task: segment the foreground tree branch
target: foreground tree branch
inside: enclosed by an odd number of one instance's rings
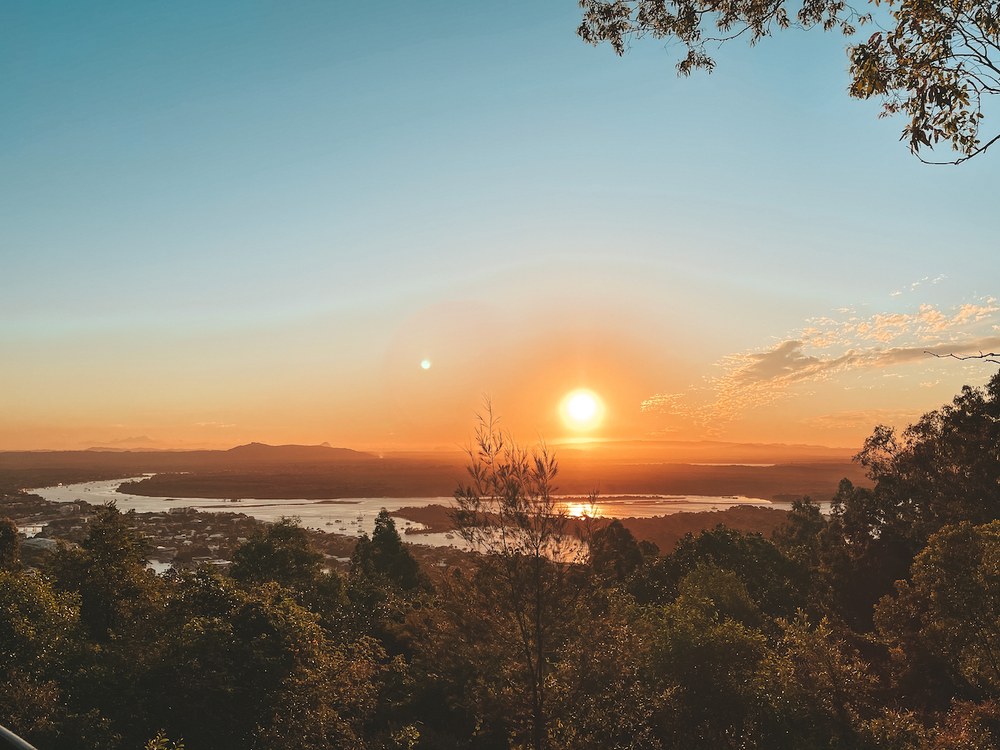
[[[894,26],[871,35],[866,41],[848,45],[850,96],[860,99],[881,98],[882,117],[901,114],[909,118],[900,137],[920,161],[930,164],[960,164],[983,153],[1000,139],[1000,134],[983,143],[980,135],[985,99],[1000,93],[1000,4],[984,0],[886,0]],[[822,27],[852,37],[860,26],[872,22],[872,14],[859,12],[841,0],[803,0],[798,8],[789,8],[784,0],[579,0],[584,15],[577,34],[589,44],[610,43],[618,56],[623,54],[630,40],[650,37],[683,43],[688,53],[677,63],[678,74],[686,76],[698,68],[711,72],[717,64],[705,50],[706,42],[721,43],[746,34],[752,46],[776,29]],[[943,142],[962,156],[948,162],[924,159],[920,149],[932,149]]]
[[[953,353],[943,354],[939,354],[925,350],[924,354],[928,354],[937,358],[951,358],[962,361],[969,360],[980,360],[996,364],[1000,364],[1000,359],[993,359],[996,357],[1000,357],[1000,353],[993,352],[985,353],[981,351],[977,354],[973,355],[957,355]]]

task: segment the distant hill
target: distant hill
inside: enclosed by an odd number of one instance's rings
[[[344,448],[293,445],[269,446],[258,442],[226,450],[169,451],[141,449],[128,450],[95,448],[76,451],[0,451],[0,479],[5,486],[35,487],[45,486],[50,475],[59,477],[54,482],[89,481],[93,478],[110,478],[162,472],[187,472],[274,469],[284,466],[332,467],[377,461],[374,455]],[[52,474],[56,469],[63,473]]]
[[[249,444],[236,447],[224,452],[236,461],[247,461],[275,463],[314,463],[331,461],[357,460],[355,461],[376,460],[374,455],[345,448],[334,448],[327,444],[315,446],[291,445],[273,446],[261,443],[254,442]]]
[[[744,443],[717,441],[674,441],[637,440],[627,441],[575,443],[556,444],[552,446],[559,456],[572,459],[606,461],[617,463],[627,462],[687,464],[761,464],[849,462],[860,448],[833,448],[817,445]]]

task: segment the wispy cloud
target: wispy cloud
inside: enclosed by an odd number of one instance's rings
[[[926,283],[930,285],[935,285],[948,277],[944,274],[941,274],[933,279],[926,277],[910,284],[907,291],[912,291],[922,284]],[[902,295],[904,291],[894,291],[890,296],[894,297]]]
[[[641,403],[642,410],[679,416],[711,430],[737,418],[745,411],[772,403],[791,394],[797,386],[812,382],[824,381],[849,371],[875,370],[926,363],[932,354],[967,353],[1000,349],[1000,336],[984,334],[997,330],[994,322],[1000,309],[994,297],[945,309],[925,304],[910,312],[884,312],[860,316],[845,307],[839,310],[840,318],[821,317],[807,321],[806,326],[766,349],[732,354],[719,361],[723,374],[708,379],[708,390],[715,398],[704,399],[704,392],[654,394]]]

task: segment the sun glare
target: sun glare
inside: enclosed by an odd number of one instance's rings
[[[573,397],[570,401],[568,407],[571,416],[578,421],[586,421],[593,417],[596,411],[596,404],[593,398],[588,394],[581,393]]]
[[[594,393],[584,390],[578,390],[567,395],[563,400],[560,411],[567,426],[576,430],[589,430],[595,428],[601,421],[604,409],[600,398]]]

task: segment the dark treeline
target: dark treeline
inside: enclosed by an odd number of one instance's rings
[[[260,527],[234,552],[228,576],[206,568],[156,576],[145,567],[146,550],[128,515],[106,505],[90,521],[90,536],[78,547],[62,546],[36,572],[22,569],[14,523],[0,523],[0,720],[43,750],[69,748],[288,748],[739,748],[936,750],[997,747],[1000,733],[1000,500],[1000,373],[984,388],[965,388],[952,404],[930,413],[899,435],[879,426],[857,456],[873,486],[842,482],[829,517],[807,498],[799,501],[770,539],[721,527],[683,538],[666,556],[617,522],[585,529],[586,546],[566,540],[566,518],[551,512],[555,461],[519,450],[485,419],[472,458],[470,482],[456,493],[458,532],[478,542],[483,552],[448,570],[423,571],[383,512],[371,537],[359,540],[346,577],[330,571],[294,520]]]

